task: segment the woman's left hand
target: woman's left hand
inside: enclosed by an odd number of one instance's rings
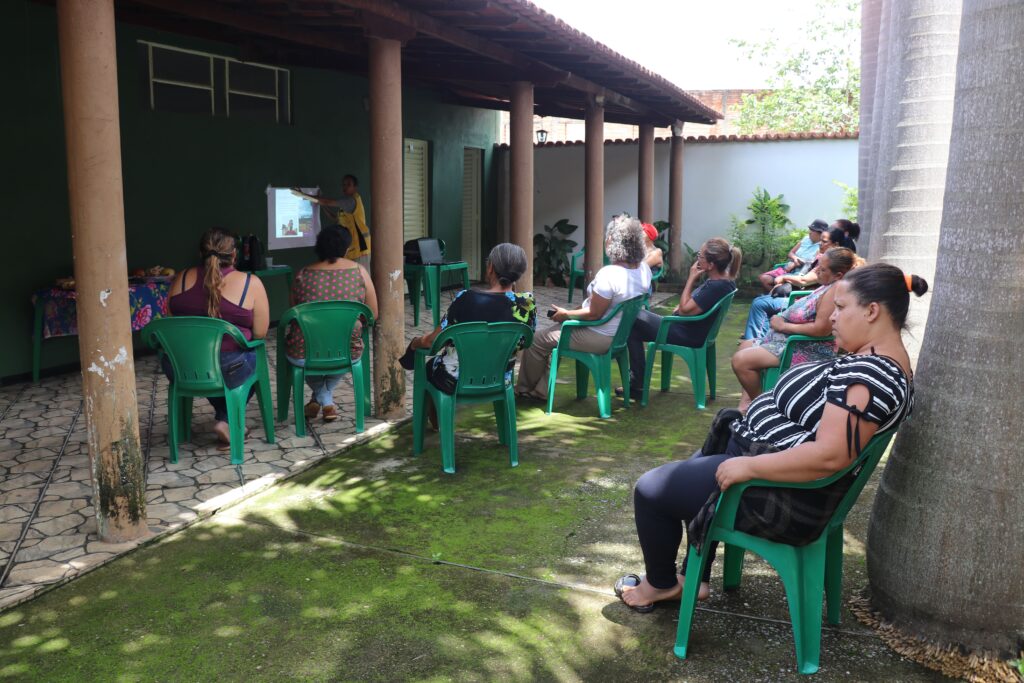
[[[565,321],[569,319],[567,310],[553,305],[552,307],[555,311],[554,315],[550,316],[552,321],[560,323]]]
[[[779,315],[773,315],[770,320],[770,326],[772,330],[779,332],[784,332],[783,327],[787,322]]]
[[[733,457],[722,462],[717,469],[716,474],[716,479],[721,490],[725,492],[731,485],[746,482],[753,478],[750,472],[750,457]]]

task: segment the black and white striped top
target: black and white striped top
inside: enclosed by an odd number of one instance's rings
[[[862,417],[880,425],[879,431],[885,431],[909,416],[913,406],[913,386],[899,364],[885,356],[871,355],[847,355],[824,361],[797,365],[783,374],[772,391],[762,394],[752,401],[745,418],[733,423],[732,428],[736,434],[750,440],[770,443],[781,449],[789,448],[814,439],[827,402],[846,408],[845,401],[848,388],[859,383],[869,389],[871,400]]]

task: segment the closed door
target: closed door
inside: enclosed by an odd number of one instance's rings
[[[428,147],[427,140],[404,139],[403,187],[403,229],[405,241],[426,237],[429,233]]]
[[[481,277],[481,203],[482,149],[474,148],[464,148],[464,160],[462,190],[462,207],[461,250],[462,258],[468,265],[470,278],[478,281]]]

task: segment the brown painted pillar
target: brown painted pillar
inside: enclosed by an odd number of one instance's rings
[[[146,536],[145,466],[140,447],[127,274],[113,0],[57,0],[57,13],[70,214],[73,243],[74,273],[77,285],[78,338],[83,380],[83,399],[94,490],[93,501],[99,535],[106,542],[122,542]]]
[[[669,221],[671,225],[669,260],[670,269],[677,274],[681,275],[684,254],[682,220],[683,210],[683,146],[682,123],[678,123],[672,127],[669,168]]]
[[[401,44],[399,40],[369,36],[367,40],[369,45],[369,91],[370,115],[371,213],[373,224],[372,273],[379,306],[378,323],[374,330],[374,392],[376,415],[383,418],[396,418],[405,415],[405,373],[397,363],[405,348],[404,330],[405,316],[403,278],[403,142],[401,76]]]
[[[638,215],[641,221],[647,223],[654,223],[653,208],[654,186],[654,126],[650,124],[640,124],[639,129],[638,191]]]
[[[510,241],[522,247],[527,252],[528,268],[516,287],[523,291],[533,291],[534,174],[533,116],[534,102],[533,83],[518,81],[511,84],[510,131]]]
[[[603,97],[588,97],[585,116],[585,278],[588,283],[603,265],[604,249],[604,228],[605,224],[604,209],[604,116]]]

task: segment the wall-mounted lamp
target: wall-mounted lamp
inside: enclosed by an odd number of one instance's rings
[[[543,129],[536,130],[536,136],[538,144],[543,144],[547,141],[548,135],[548,131]]]

